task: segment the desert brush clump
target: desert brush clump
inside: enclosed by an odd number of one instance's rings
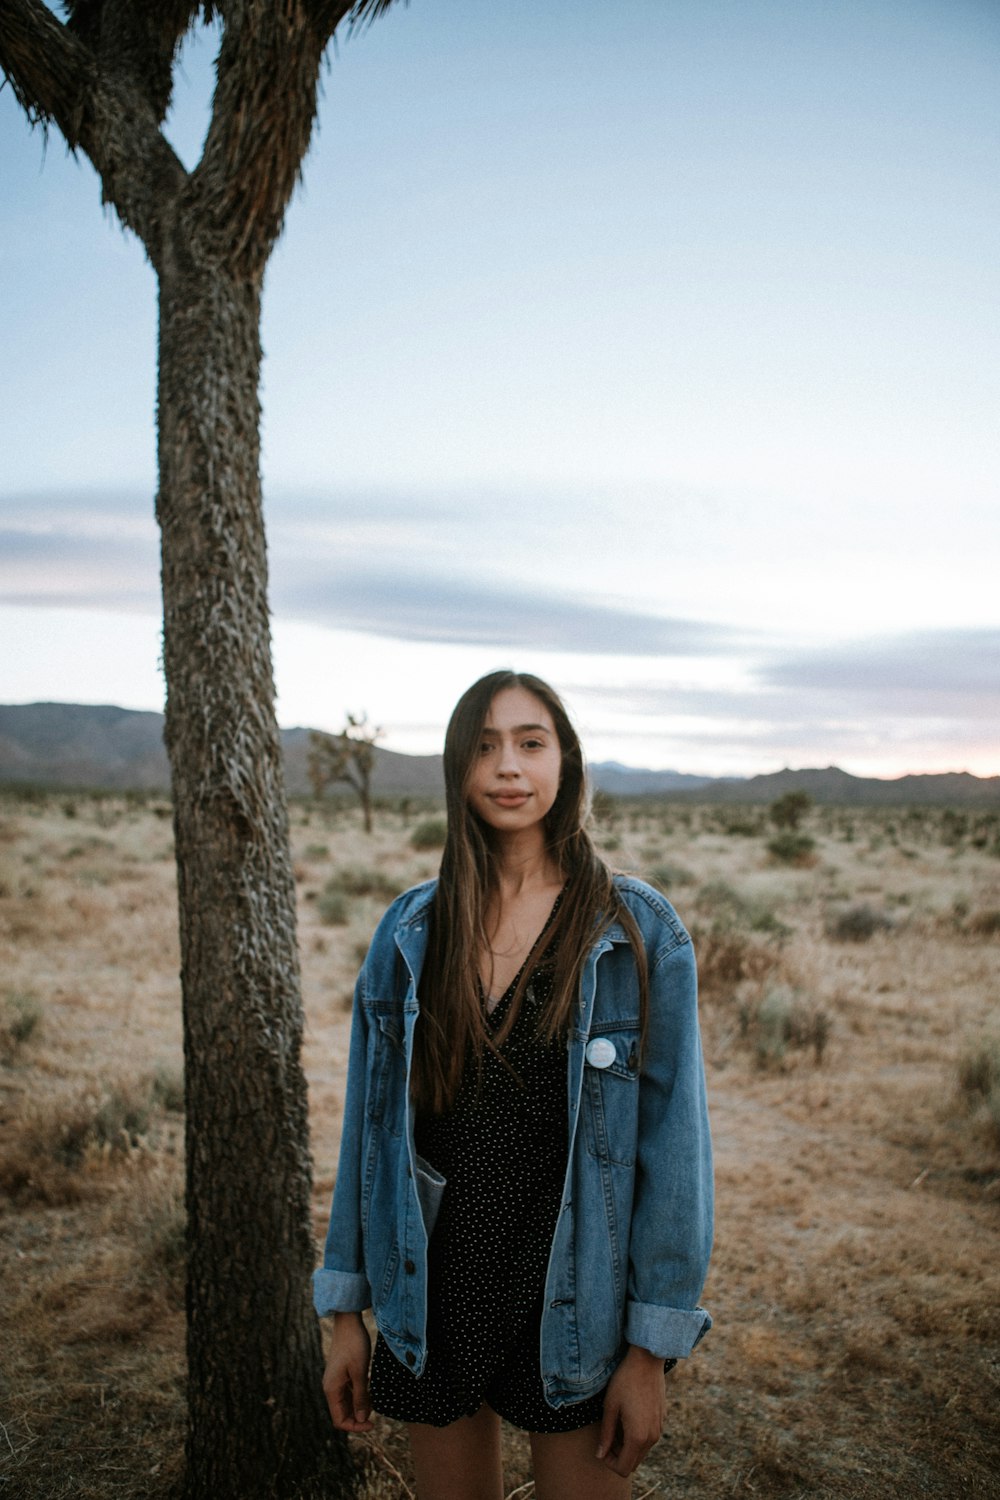
[[[778,939],[789,936],[792,929],[779,919],[773,903],[758,896],[745,896],[727,881],[717,879],[705,883],[699,888],[696,898],[697,909],[712,918],[712,932],[717,935],[738,928],[766,934]]]
[[[975,1117],[985,1122],[996,1144],[1000,1145],[1000,1031],[967,1042],[958,1060],[957,1075],[959,1095],[966,1109]]]
[[[812,1002],[792,985],[776,985],[766,989],[754,999],[744,999],[739,1006],[740,1037],[751,1049],[760,1067],[785,1067],[789,1049],[811,1050],[817,1066],[822,1063],[831,1031],[831,1017],[823,1007]]]
[[[869,941],[878,931],[891,931],[894,925],[892,918],[886,913],[879,911],[866,902],[849,906],[829,919],[827,926],[827,936],[838,942],[852,942],[859,943]]]
[[[775,944],[756,941],[747,933],[735,928],[700,930],[696,925],[691,932],[698,961],[699,993],[707,1002],[731,998],[739,986],[747,982],[759,983],[772,974],[781,964],[781,951]]]
[[[49,1096],[28,1097],[19,1113],[10,1121],[0,1153],[0,1191],[16,1202],[74,1203],[91,1192],[108,1189],[107,1173],[152,1149],[154,1127],[164,1111],[162,1085],[153,1074],[139,1079],[122,1079],[99,1086],[90,1085]]]
[[[661,861],[650,866],[647,872],[647,879],[653,886],[666,893],[673,889],[693,885],[696,880],[694,873],[684,865],[670,861]]]
[[[413,830],[409,840],[411,847],[417,850],[426,850],[444,847],[447,835],[447,820],[443,817],[433,817],[422,820]]]
[[[981,937],[994,937],[1000,935],[1000,909],[992,908],[976,911],[969,916],[965,929],[974,936]]]
[[[348,865],[334,872],[326,884],[325,892],[342,891],[346,896],[358,897],[371,896],[389,902],[406,889],[406,882],[388,871],[357,865]]]
[[[322,922],[331,926],[346,926],[350,919],[350,902],[347,894],[336,881],[330,881],[316,899],[317,914]]]
[[[44,1010],[37,996],[29,992],[8,991],[0,1001],[0,1061],[12,1063],[17,1059],[22,1048],[40,1031]]]
[[[769,840],[766,847],[769,854],[775,862],[800,867],[806,867],[816,863],[815,840],[809,835],[789,829],[784,829]]]

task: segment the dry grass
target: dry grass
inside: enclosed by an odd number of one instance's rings
[[[718,1173],[718,1242],[706,1298],[718,1324],[695,1357],[671,1376],[668,1434],[641,1471],[634,1493],[672,1496],[995,1496],[1000,1426],[1000,1132],[996,1096],[1000,873],[997,820],[937,812],[812,810],[801,830],[816,841],[808,864],[781,864],[766,847],[774,832],[757,809],[611,806],[602,834],[616,865],[664,882],[697,937]],[[59,797],[0,805],[0,1268],[6,1293],[0,1318],[0,1488],[29,1500],[165,1500],[176,1488],[184,1439],[178,964],[169,824],[161,805]],[[412,819],[385,811],[367,839],[352,808],[293,812],[316,1176],[315,1227],[321,1237],[334,1170],[353,976],[388,893],[433,873],[437,850],[414,847]],[[396,1500],[412,1485],[401,1431],[381,1421],[368,1460],[368,1500]],[[508,1489],[531,1497],[526,1443],[506,1433]]]

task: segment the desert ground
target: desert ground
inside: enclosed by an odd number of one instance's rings
[[[717,1244],[704,1300],[717,1324],[691,1359],[670,1375],[667,1431],[637,1475],[634,1496],[1000,1496],[1000,817],[934,809],[808,809],[798,830],[780,835],[765,810],[602,800],[595,834],[609,861],[665,889],[694,934],[701,972],[703,1029],[717,1162]],[[28,793],[0,797],[0,1494],[24,1500],[154,1500],[175,1494],[183,1453],[183,1268],[181,1035],[171,814],[163,799]],[[293,805],[315,1181],[314,1224],[320,1245],[334,1173],[354,974],[378,914],[394,892],[436,869],[441,813],[402,804],[379,808],[370,838],[351,805]],[[402,1433],[383,1420],[367,1450],[370,1498],[411,1494]],[[506,1434],[508,1491],[531,1500],[523,1438]]]

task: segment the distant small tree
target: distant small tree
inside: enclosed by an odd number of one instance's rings
[[[790,791],[777,799],[769,806],[769,816],[774,825],[780,829],[796,830],[802,817],[812,805],[812,798],[804,791]]]
[[[316,731],[311,732],[308,762],[308,773],[314,796],[319,800],[332,783],[347,782],[357,794],[363,811],[365,832],[372,833],[372,814],[371,781],[375,766],[375,745],[384,732],[381,727],[371,726],[365,713],[358,717],[349,713],[344,729],[335,736]]]

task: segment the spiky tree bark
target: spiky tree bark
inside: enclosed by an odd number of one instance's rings
[[[387,0],[69,0],[65,25],[39,0],[0,0],[0,64],[31,123],[56,124],[72,150],[82,149],[99,172],[103,198],[144,245],[160,284],[157,517],[161,526],[167,745],[172,773],[181,930],[187,1125],[189,1435],[186,1493],[226,1500],[289,1493],[325,1452],[348,1484],[348,1465],[332,1435],[320,1388],[318,1331],[307,1298],[313,1256],[305,1084],[300,1063],[301,1012],[287,816],[274,707],[259,464],[259,321],[263,276],[311,135],[322,56],[339,22],[355,24],[388,8]],[[180,42],[199,17],[221,21],[216,92],[202,160],[188,173],[162,134]]]

